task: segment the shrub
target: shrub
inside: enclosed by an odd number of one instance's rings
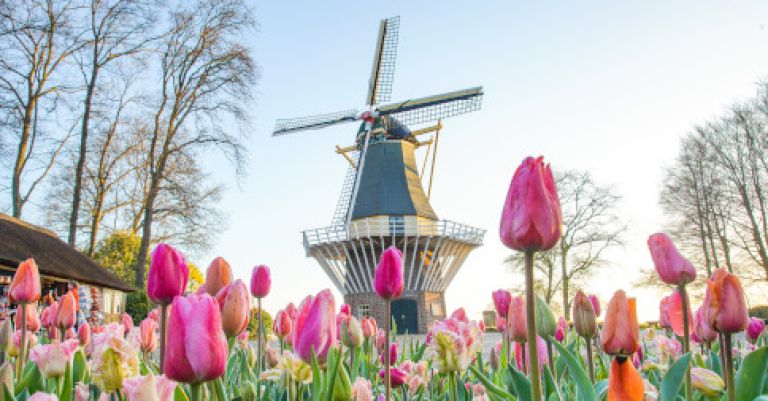
[[[259,316],[259,308],[251,308],[251,314],[250,319],[247,330],[249,331],[249,338],[253,339],[257,338],[258,334]],[[273,321],[271,315],[265,310],[262,318],[264,326],[264,334],[268,337],[272,332]]]
[[[135,325],[138,325],[148,314],[154,307],[154,305],[148,296],[145,290],[139,290],[128,294],[126,304],[126,312],[130,315],[133,320]]]
[[[760,305],[756,306],[753,306],[753,307],[749,309],[749,316],[753,317],[757,317],[766,320],[768,320],[768,305]]]

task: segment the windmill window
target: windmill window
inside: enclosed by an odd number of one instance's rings
[[[404,216],[389,216],[390,234],[404,234],[405,229],[404,224]]]
[[[371,316],[370,309],[370,305],[366,304],[362,304],[358,306],[358,315],[361,319],[366,317],[370,317]]]

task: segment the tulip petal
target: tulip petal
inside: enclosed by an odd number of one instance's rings
[[[684,336],[684,325],[683,304],[682,295],[679,291],[675,290],[668,300],[668,309],[667,309],[669,321],[672,329],[675,334],[680,337]],[[693,315],[689,304],[687,309],[689,326],[689,336],[693,329]]]
[[[611,364],[607,394],[607,401],[643,401],[644,397],[644,383],[642,378],[633,365],[627,358],[620,362],[618,358],[614,358]]]

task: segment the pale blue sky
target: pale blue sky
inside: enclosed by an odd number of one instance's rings
[[[474,318],[490,301],[491,290],[519,283],[521,278],[506,273],[501,261],[509,253],[498,240],[498,218],[509,181],[516,166],[525,156],[543,154],[555,169],[576,168],[589,170],[600,183],[613,184],[624,198],[620,209],[630,224],[626,248],[611,253],[612,263],[586,287],[606,301],[615,289],[622,288],[639,297],[640,319],[656,319],[658,296],[630,288],[639,268],[651,266],[645,245],[647,235],[662,228],[663,220],[656,201],[663,168],[674,160],[680,137],[694,125],[722,112],[728,103],[754,94],[756,81],[768,73],[768,2],[526,2],[386,2],[310,1],[304,2],[261,2],[254,4],[261,31],[249,41],[262,72],[253,114],[250,173],[238,186],[219,157],[205,159],[216,179],[231,182],[220,206],[231,216],[214,249],[198,262],[203,266],[218,254],[230,260],[238,277],[248,279],[252,265],[266,263],[273,271],[273,292],[265,301],[269,311],[333,285],[314,260],[305,257],[299,231],[329,224],[334,209],[347,163],[332,151],[335,145],[349,145],[358,126],[351,124],[279,138],[269,138],[275,119],[361,107],[364,99],[379,18],[401,15],[400,46],[392,100],[423,96],[483,84],[486,93],[482,111],[444,121],[432,205],[440,217],[488,228],[485,244],[471,255],[447,292],[448,310],[464,305]]]

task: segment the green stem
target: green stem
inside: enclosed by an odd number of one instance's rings
[[[689,304],[688,294],[684,285],[678,287],[680,292],[682,301],[683,317],[683,326],[684,330],[683,337],[683,353],[685,354],[690,351],[689,328],[689,318],[688,314]],[[686,401],[692,401],[693,399],[690,369],[686,369],[686,392]]]
[[[386,340],[384,345],[385,347],[384,351],[385,367],[385,401],[390,401],[391,386],[390,379],[390,343],[391,309],[391,300],[387,299],[385,303],[386,304],[385,317],[385,338]]]
[[[452,388],[453,401],[458,401],[458,374],[457,372],[453,372],[451,376]]]
[[[527,338],[529,359],[528,368],[531,386],[532,401],[541,401],[540,377],[537,345],[537,331],[536,326],[535,303],[536,302],[534,290],[534,262],[535,252],[530,250],[525,252],[525,268],[526,290],[526,300]]]
[[[595,383],[594,366],[593,357],[593,353],[591,343],[589,339],[586,339],[587,360],[589,374],[590,380],[593,384]]]
[[[734,380],[733,373],[733,360],[731,338],[731,333],[721,333],[724,339],[724,348],[725,362],[724,373],[726,378],[727,392],[729,401],[736,401]]]
[[[160,304],[160,351],[159,372],[162,376],[164,368],[164,361],[166,344],[167,332],[167,312],[168,304]]]
[[[262,350],[263,328],[262,309],[261,298],[257,298],[258,316],[258,324],[259,322],[257,345],[257,358],[258,374],[260,375],[263,370],[262,359]],[[257,400],[261,400],[261,386],[257,381]]]
[[[190,401],[201,401],[203,400],[202,393],[202,384],[198,383],[195,383],[190,385],[190,398],[189,396]]]
[[[17,364],[17,382],[20,382],[25,363],[26,345],[26,304],[18,304],[17,308],[21,316],[21,322],[20,327],[21,331],[19,352]]]
[[[555,380],[556,382],[557,378],[556,373],[554,367],[554,360],[553,353],[552,340],[551,338],[547,338],[546,342],[547,346],[548,356],[549,365],[552,373]]]

